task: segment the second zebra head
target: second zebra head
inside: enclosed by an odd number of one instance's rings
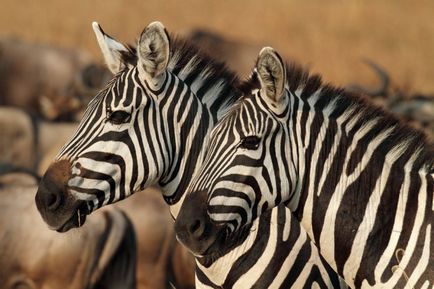
[[[286,68],[280,56],[270,47],[261,50],[251,78],[243,84],[244,96],[219,122],[212,132],[204,163],[190,187],[175,225],[179,240],[198,256],[206,255],[225,250],[231,245],[235,246],[239,235],[244,233],[255,218],[263,212],[281,202],[281,196],[276,196],[271,193],[277,191],[287,195],[295,189],[289,180],[295,180],[296,165],[282,163],[276,154],[290,154],[291,141],[285,124],[290,114],[289,110],[290,92],[286,84]]]

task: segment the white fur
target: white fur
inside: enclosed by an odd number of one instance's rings
[[[148,25],[142,33],[139,40],[137,49],[138,53],[138,67],[141,74],[151,85],[158,89],[160,84],[164,82],[164,73],[168,65],[170,52],[169,38],[162,23],[158,22],[153,22]]]
[[[285,67],[277,53],[273,48],[269,47],[264,47],[259,54],[257,65],[256,67],[261,84],[263,96],[267,96],[266,99],[273,104],[279,103],[283,100],[285,88],[286,72]]]
[[[100,26],[97,22],[92,22],[92,26],[97,39],[97,41],[101,50],[105,61],[110,71],[115,74],[124,69],[125,65],[121,60],[120,51],[128,51],[128,49],[121,43],[117,41],[113,38],[103,32]]]

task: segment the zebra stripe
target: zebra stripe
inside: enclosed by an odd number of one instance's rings
[[[310,76],[303,70],[295,66],[286,67],[277,60],[261,71],[260,64],[266,62],[260,55],[253,77],[242,86],[247,87],[245,95],[218,123],[211,133],[210,142],[202,168],[189,189],[194,192],[207,191],[209,218],[220,226],[227,226],[233,235],[257,218],[265,210],[284,202],[294,213],[331,266],[342,276],[352,288],[427,288],[434,283],[434,252],[432,227],[433,223],[434,159],[432,145],[428,144],[421,133],[404,125],[384,111],[369,104],[361,98],[331,86],[322,84],[319,76]],[[276,100],[269,97],[279,88],[267,86],[277,83],[286,72],[288,76],[281,98]],[[256,147],[247,148],[245,142],[254,138],[258,139]],[[274,75],[280,66],[282,73],[278,76]],[[274,57],[273,53],[262,57]]]
[[[72,178],[68,181],[68,187],[77,199],[89,201],[90,211],[122,199],[134,192],[157,183],[163,187],[166,201],[174,206],[181,198],[195,167],[191,165],[201,158],[200,153],[203,139],[217,117],[229,107],[239,94],[233,86],[236,77],[221,66],[202,56],[193,48],[182,41],[174,39],[172,51],[172,57],[167,69],[166,76],[158,91],[152,89],[150,84],[141,78],[137,67],[131,67],[118,73],[110,83],[90,103],[76,132],[56,157],[56,161],[67,160],[73,164]],[[109,112],[121,110],[131,112],[132,124],[111,124],[107,119]],[[199,54],[184,61],[192,54],[191,49]],[[205,69],[198,69],[205,64]]]
[[[289,209],[282,205],[266,212],[253,222],[252,226],[245,235],[243,242],[232,249],[218,259],[209,261],[205,258],[197,258],[196,279],[196,288],[333,288],[348,288],[343,280],[339,278],[318,252],[318,250],[299,223],[292,215]]]
[[[124,56],[124,63],[116,63],[111,69],[118,67],[122,68],[108,85],[91,101],[77,130],[72,138],[62,149],[54,162],[67,162],[71,164],[71,175],[66,184],[69,203],[86,201],[89,213],[101,207],[123,199],[135,192],[154,184],[161,186],[165,200],[171,207],[172,214],[175,218],[188,184],[204,158],[202,148],[206,146],[209,133],[217,120],[226,112],[238,98],[240,93],[235,87],[236,77],[221,65],[202,55],[193,47],[180,40],[176,39],[170,43],[171,52],[168,65],[163,76],[157,84],[144,77],[139,66],[135,50],[116,43],[116,47],[124,47],[119,53]],[[339,278],[319,256],[317,250],[301,231],[298,223],[291,221],[288,214],[279,218],[281,224],[276,227],[269,217],[261,221],[260,230],[273,230],[281,234],[284,228],[287,235],[298,240],[297,244],[304,244],[300,253],[298,247],[282,246],[272,249],[260,247],[267,235],[246,235],[253,248],[241,247],[239,254],[236,248],[228,258],[219,258],[217,262],[222,262],[235,269],[230,274],[232,283],[237,283],[236,277],[250,279],[249,275],[258,273],[259,267],[249,273],[249,268],[237,263],[244,258],[262,257],[269,260],[267,280],[260,282],[281,282],[272,280],[274,271],[286,276],[285,284],[318,283],[320,288],[341,288]],[[304,264],[292,259],[293,256],[300,256],[315,263]],[[216,272],[206,273],[211,280]],[[279,270],[286,270],[294,273],[287,275]],[[240,269],[245,271],[242,276],[236,274]],[[270,260],[272,252],[276,257]],[[286,257],[281,265],[279,260]],[[113,116],[117,112],[120,119]],[[116,40],[110,37],[110,43]]]

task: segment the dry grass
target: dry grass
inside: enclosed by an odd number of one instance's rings
[[[124,41],[133,41],[146,24],[154,20],[161,20],[170,31],[181,33],[194,27],[204,27],[221,33],[228,37],[245,41],[274,46],[285,55],[296,59],[301,63],[310,65],[314,71],[323,73],[325,79],[341,85],[359,79],[371,84],[375,79],[370,71],[360,61],[360,57],[369,57],[390,70],[393,80],[401,86],[409,86],[415,91],[434,92],[434,1],[430,0],[413,1],[409,0],[339,0],[328,1],[316,0],[282,0],[268,1],[252,0],[248,1],[158,0],[105,1],[101,0],[71,1],[47,0],[36,1],[24,0],[19,1],[1,0],[0,7],[0,34],[15,35],[34,41],[42,41],[89,50],[100,58],[90,24],[95,19],[111,34]]]

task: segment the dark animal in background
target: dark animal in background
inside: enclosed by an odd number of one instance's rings
[[[203,29],[195,29],[186,34],[186,35],[192,42],[214,58],[227,63],[228,67],[234,70],[241,76],[247,76],[250,72],[251,67],[254,63],[257,53],[262,46],[257,44],[244,42],[239,40],[230,39],[218,33]]]
[[[41,44],[28,43],[17,39],[6,38],[0,40],[0,105],[20,107],[44,119],[70,121],[79,118],[81,112],[91,98],[107,81],[107,70],[94,62],[90,55],[85,52]]]
[[[70,138],[77,125],[73,123],[65,123],[44,121],[33,117],[22,109],[18,108],[0,106],[0,163],[6,163],[11,165],[25,168],[35,170],[46,162],[47,155],[51,155],[51,159],[55,157],[52,153],[53,147],[57,149],[68,139]]]
[[[161,196],[161,192],[156,188],[150,188],[145,191],[137,193],[121,202],[115,204],[115,206],[124,211],[131,220],[136,233],[137,243],[137,289],[163,289],[170,288],[170,283],[174,285],[177,289],[194,289],[194,272],[195,264],[193,256],[180,244],[176,241],[172,217],[170,215],[169,209]]]
[[[408,121],[413,125],[424,130],[433,141],[434,135],[434,94],[411,93],[400,87],[392,82],[389,75],[384,68],[377,63],[369,59],[362,60],[378,75],[379,83],[377,87],[371,88],[363,86],[359,84],[350,84],[347,88],[351,91],[364,94],[370,97],[373,101],[399,116]]]
[[[55,232],[49,231],[37,212],[34,202],[34,196],[37,188],[35,183],[31,183],[28,175],[22,174],[7,175],[0,176],[0,289],[20,288],[33,289],[56,289],[60,288],[71,289],[97,289],[101,288],[122,289],[136,289],[136,247],[134,230],[130,220],[122,211],[114,207],[109,208],[100,212],[79,231],[72,231],[66,235],[61,235]]]

